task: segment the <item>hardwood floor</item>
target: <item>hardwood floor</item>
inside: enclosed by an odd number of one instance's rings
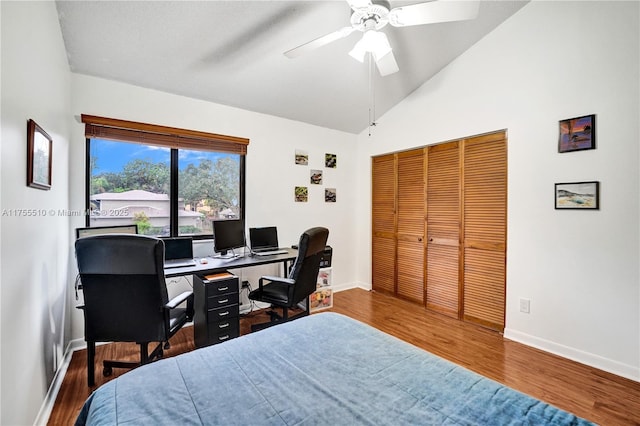
[[[428,312],[416,305],[378,293],[357,289],[335,293],[333,310],[368,324],[421,348],[529,395],[602,425],[640,425],[640,383],[626,379],[505,339],[498,333],[436,314]],[[93,388],[86,387],[86,352],[82,350],[74,353],[49,420],[49,425],[71,425]],[[123,358],[136,359],[138,354],[136,344],[108,344],[96,348],[96,366],[106,358]],[[171,340],[172,347],[164,357],[194,350],[192,327],[186,327]],[[251,323],[266,321],[268,317],[262,312],[255,312],[241,320],[241,335],[249,332]],[[101,368],[96,368],[96,387],[125,372],[115,369],[112,377],[102,378]]]

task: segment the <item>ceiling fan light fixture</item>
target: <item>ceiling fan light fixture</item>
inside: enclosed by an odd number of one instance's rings
[[[365,53],[371,53],[376,61],[391,52],[391,47],[385,34],[374,30],[369,30],[364,33],[362,38],[356,43],[354,47],[348,54],[360,62],[364,62]]]
[[[385,76],[397,72],[399,68],[386,35],[380,32],[388,23],[395,27],[401,27],[475,19],[478,13],[480,0],[427,0],[420,3],[399,7],[391,8],[389,0],[346,0],[349,4],[351,10],[350,25],[304,44],[285,52],[285,56],[292,58],[297,57],[304,53],[348,36],[355,31],[363,32],[363,35],[348,54],[363,64],[367,52],[371,54],[381,75]]]

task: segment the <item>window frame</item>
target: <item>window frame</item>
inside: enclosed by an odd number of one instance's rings
[[[179,171],[178,166],[180,149],[196,151],[203,151],[239,154],[239,205],[240,219],[245,222],[246,166],[246,153],[249,139],[156,125],[85,115],[80,116],[85,124],[85,204],[86,212],[90,211],[91,183],[91,138],[121,142],[136,143],[148,146],[160,146],[170,148],[170,183],[169,196],[170,202],[169,237],[179,236],[178,215],[178,187]],[[194,240],[212,239],[214,234],[199,234],[192,236]],[[86,214],[85,219],[85,227],[90,227],[90,215]]]

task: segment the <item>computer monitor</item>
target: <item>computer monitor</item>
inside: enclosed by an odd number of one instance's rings
[[[258,251],[277,250],[279,247],[277,232],[277,228],[274,226],[267,226],[269,227],[250,228],[249,232],[251,247],[252,251]]]
[[[98,235],[112,234],[116,233],[125,234],[137,234],[138,232],[137,224],[132,224],[128,225],[119,225],[96,227],[76,228],[76,239],[77,239],[89,236]]]
[[[244,228],[244,221],[235,219],[237,220],[219,220],[213,221],[214,251],[225,257],[230,249],[233,253],[233,249],[243,247],[246,245]]]
[[[195,266],[196,262],[193,258],[193,247],[192,245],[193,241],[192,237],[184,236],[183,237],[163,238],[165,249],[164,267],[167,268],[183,267],[188,266]]]
[[[165,260],[188,259],[193,259],[193,254],[192,237],[176,237],[172,238],[163,238],[165,246]]]

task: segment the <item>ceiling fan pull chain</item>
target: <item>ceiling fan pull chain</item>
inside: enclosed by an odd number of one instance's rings
[[[373,70],[374,64],[373,59],[371,54],[369,53],[368,57],[369,67],[369,76],[368,74],[369,85],[370,101],[371,105],[369,109],[369,136],[371,136],[371,127],[376,126],[375,117],[375,87],[373,77]]]

